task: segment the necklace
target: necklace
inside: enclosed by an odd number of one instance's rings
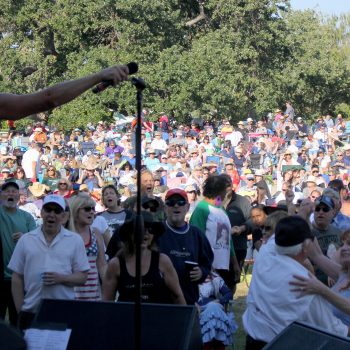
[[[168,228],[174,232],[180,234],[184,234],[188,232],[190,227],[188,224],[186,224],[187,226],[185,230],[183,231],[177,230],[170,225],[166,219],[165,223]]]

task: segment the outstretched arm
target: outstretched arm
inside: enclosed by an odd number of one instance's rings
[[[23,95],[7,94],[0,94],[0,119],[4,119],[15,120],[20,119],[29,115],[49,110],[66,103],[74,99],[95,85],[105,80],[112,80],[114,86],[119,83],[127,79],[129,71],[127,65],[120,65],[105,69],[99,72],[79,79],[63,82],[35,93]]]
[[[293,275],[294,280],[293,280],[288,283],[294,287],[290,290],[300,292],[300,296],[311,294],[317,294],[321,296],[336,307],[345,313],[350,314],[350,300],[337,294],[311,274],[309,272],[308,278],[303,276]]]

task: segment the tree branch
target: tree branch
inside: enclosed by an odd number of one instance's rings
[[[187,24],[184,24],[188,27],[190,27],[194,25],[198,22],[206,18],[206,16],[204,12],[204,0],[199,0],[199,15],[193,19],[185,23]]]

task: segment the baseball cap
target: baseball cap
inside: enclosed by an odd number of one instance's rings
[[[19,186],[15,181],[9,180],[11,181],[6,181],[1,187],[1,191],[3,191],[7,189],[7,188],[11,186],[17,188],[15,189],[19,190]]]
[[[277,247],[291,247],[303,243],[307,239],[313,239],[314,237],[307,222],[300,217],[296,216],[288,216],[288,217],[281,219],[277,224],[275,231],[275,242]]]
[[[166,200],[172,196],[174,195],[178,195],[182,197],[182,198],[188,202],[188,198],[187,193],[183,190],[179,188],[175,188],[168,191],[165,197],[165,201]]]
[[[43,205],[44,206],[48,204],[54,203],[61,207],[64,211],[66,208],[66,204],[64,199],[62,196],[51,194],[53,195],[48,195],[44,198]]]
[[[331,197],[324,195],[322,195],[322,196],[318,198],[316,202],[315,201],[316,206],[322,204],[326,205],[328,208],[333,209],[335,208],[334,203]]]
[[[251,180],[249,179],[253,180],[255,179],[255,178],[253,174],[249,174],[246,176],[247,180]]]

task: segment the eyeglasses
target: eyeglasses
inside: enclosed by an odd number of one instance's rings
[[[254,179],[246,179],[249,181],[254,181]]]
[[[95,212],[95,207],[93,206],[89,206],[85,207],[79,208],[82,209],[86,212],[91,212],[91,211]]]
[[[181,207],[186,205],[187,203],[187,201],[185,200],[172,200],[170,199],[165,201],[165,204],[170,207],[174,207],[176,205],[181,206]]]
[[[316,207],[315,210],[315,212],[318,212],[322,210],[323,212],[328,213],[331,209],[328,207]]]
[[[55,212],[53,213],[57,214],[61,214],[63,211],[63,209],[59,207],[55,207],[57,206],[53,207],[45,206],[44,205],[43,210],[47,213]]]
[[[59,183],[59,185],[67,185],[67,183]]]
[[[314,171],[312,171],[313,174],[316,173],[320,172],[317,170]]]
[[[203,175],[209,175],[209,173],[207,172],[203,172]]]
[[[151,203],[153,204],[147,203],[146,203],[142,205],[142,208],[146,210],[149,209],[150,209],[151,212],[156,212],[158,208],[158,205]]]
[[[154,235],[155,233],[155,232],[154,228],[149,226],[145,226],[145,228],[148,232],[150,234]]]

